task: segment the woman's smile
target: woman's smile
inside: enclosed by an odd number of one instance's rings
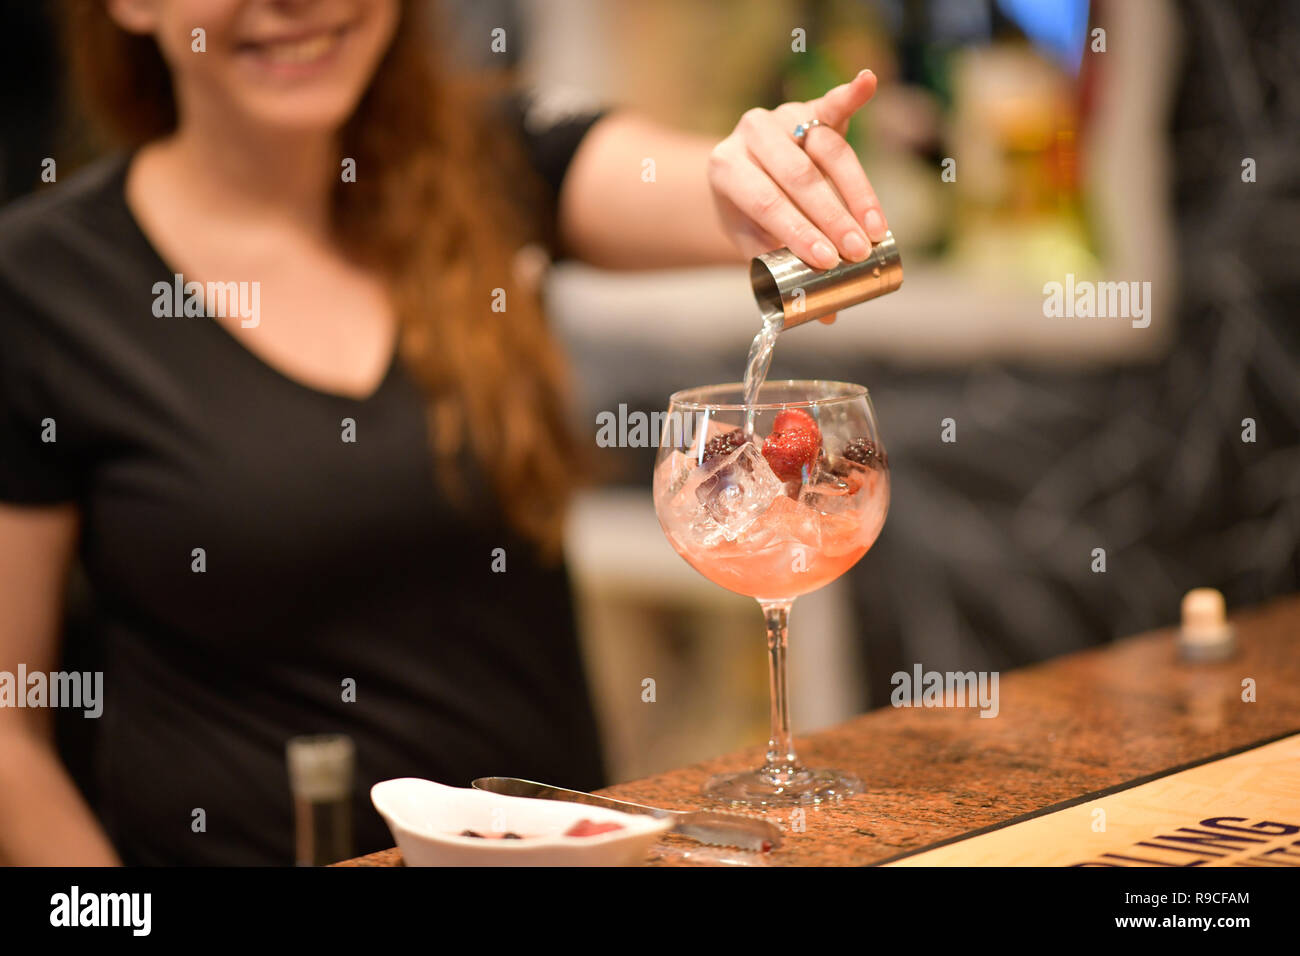
[[[236,53],[259,69],[273,76],[289,79],[303,78],[315,74],[333,62],[352,31],[354,25],[350,23],[339,26],[299,31],[291,35],[239,42],[236,47]]]

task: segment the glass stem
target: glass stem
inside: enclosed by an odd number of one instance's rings
[[[795,752],[791,733],[786,659],[788,620],[793,601],[760,602],[766,622],[769,661],[771,734],[765,763],[760,772],[773,783],[788,783],[794,775],[804,772]]]

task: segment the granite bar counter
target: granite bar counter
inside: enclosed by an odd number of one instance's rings
[[[648,865],[684,865],[738,861],[774,865],[868,865],[1062,803],[1300,730],[1300,595],[1232,615],[1237,644],[1235,656],[1217,663],[1184,663],[1177,653],[1175,629],[1157,631],[1002,674],[997,717],[983,719],[974,707],[886,707],[795,741],[799,754],[807,765],[851,770],[863,779],[867,791],[838,805],[808,806],[801,822],[785,807],[765,814],[786,828],[785,844],[769,854],[730,853],[669,835],[646,856]],[[701,786],[712,773],[754,768],[762,761],[763,744],[740,752],[601,791],[609,796],[674,809],[716,807],[700,795]],[[401,852],[395,848],[336,864],[343,866],[401,866]],[[1243,681],[1253,680],[1253,700],[1243,700]]]

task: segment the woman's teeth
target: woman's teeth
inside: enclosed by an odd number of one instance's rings
[[[261,47],[261,54],[273,62],[286,63],[307,63],[322,58],[336,46],[340,38],[339,33],[325,33],[301,40],[270,43]]]

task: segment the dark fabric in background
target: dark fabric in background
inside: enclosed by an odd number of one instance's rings
[[[1198,0],[1179,4],[1185,43],[1170,130],[1180,297],[1176,341],[1167,359],[1156,365],[1094,374],[1047,372],[989,364],[955,374],[916,375],[863,367],[877,397],[894,469],[895,500],[880,544],[851,572],[874,705],[888,702],[890,674],[919,662],[932,669],[1007,668],[1107,639],[1176,623],[1182,594],[1199,585],[1222,589],[1230,607],[1254,604],[1300,589],[1300,250],[1300,5],[1253,0],[1228,5]],[[948,415],[960,421],[958,443],[939,444],[937,422]],[[1248,155],[1259,162],[1258,182],[1241,182],[1241,160]],[[1090,551],[1106,548],[1107,573],[1092,573]],[[1242,443],[1242,421],[1255,419],[1257,442]]]

